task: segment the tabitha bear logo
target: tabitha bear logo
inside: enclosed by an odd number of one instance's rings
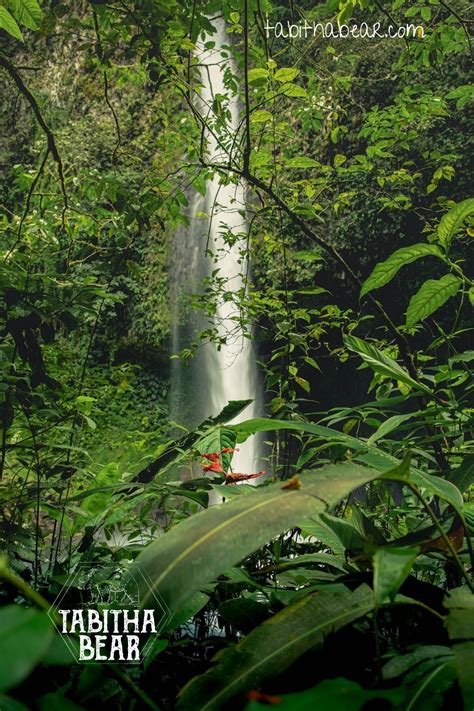
[[[158,634],[167,625],[171,614],[162,598],[153,589],[152,583],[139,568],[126,569],[108,566],[101,568],[92,565],[82,564],[69,576],[49,611],[49,616],[77,663],[141,663],[151,649]],[[142,592],[147,592],[146,608],[140,605]]]

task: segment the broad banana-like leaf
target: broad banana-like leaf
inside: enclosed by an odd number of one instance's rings
[[[190,710],[211,711],[226,708],[226,703],[237,694],[259,686],[265,679],[278,676],[308,650],[323,643],[327,635],[364,616],[374,609],[374,595],[366,584],[353,591],[336,592],[322,591],[310,594],[286,608],[256,628],[237,645],[221,652],[214,659],[215,665],[207,672],[188,683],[180,693],[177,706],[180,711]]]
[[[383,604],[389,598],[393,600],[398,592],[401,585],[408,576],[418,553],[417,548],[384,547],[377,550],[373,557],[374,583],[374,592],[376,601],[378,605]]]
[[[143,586],[140,592],[140,603],[143,608],[155,605],[155,595],[159,596],[173,614],[187,599],[207,583],[273,538],[293,527],[306,518],[326,510],[346,496],[355,488],[378,477],[378,471],[352,463],[324,466],[300,476],[300,489],[286,489],[279,483],[257,488],[255,492],[200,512],[179,523],[145,548],[134,563],[134,569],[138,568],[144,575],[134,577],[143,578]]]

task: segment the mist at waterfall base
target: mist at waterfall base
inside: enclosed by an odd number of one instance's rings
[[[248,227],[246,216],[246,188],[241,184],[222,185],[216,174],[208,183],[205,197],[194,190],[189,198],[189,228],[177,230],[172,245],[172,290],[173,354],[178,354],[198,338],[198,334],[211,326],[226,340],[219,350],[212,341],[200,345],[196,354],[186,363],[174,358],[171,375],[171,418],[191,430],[207,418],[218,414],[230,400],[254,400],[236,420],[249,419],[261,415],[262,387],[253,340],[245,336],[238,319],[238,306],[233,298],[225,299],[220,293],[212,323],[203,311],[190,308],[188,295],[202,293],[204,279],[218,269],[218,279],[224,281],[224,294],[238,293],[244,288],[249,266],[246,251]],[[199,63],[201,88],[195,104],[199,112],[212,120],[212,107],[215,96],[229,93],[224,84],[224,71],[230,69],[235,74],[232,56],[223,48],[228,40],[223,22],[217,19],[215,34],[200,43],[197,58]],[[240,123],[238,97],[231,97],[227,108],[231,116],[226,135],[217,137],[214,131],[206,134],[208,162],[224,163],[228,158],[226,146],[232,146]],[[262,468],[261,435],[255,435],[247,439],[234,454],[232,468],[235,472],[252,473]],[[214,43],[213,49],[205,49],[204,44],[210,40]]]

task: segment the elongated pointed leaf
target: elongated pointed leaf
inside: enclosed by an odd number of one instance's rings
[[[9,6],[19,24],[23,25],[32,30],[37,30],[41,22],[43,14],[41,9],[36,0],[9,0]]]
[[[345,520],[325,513],[307,520],[302,521],[299,525],[304,534],[310,534],[330,548],[337,555],[344,555],[346,550],[361,550],[363,547],[363,542],[359,532],[349,523]]]
[[[151,586],[173,612],[205,584],[276,536],[294,526],[301,520],[321,512],[334,505],[355,488],[377,477],[378,472],[352,463],[336,465],[327,465],[301,476],[301,488],[294,490],[282,489],[281,483],[258,488],[255,492],[212,507],[194,515],[180,523],[144,549],[134,563],[151,582]],[[144,608],[153,604],[152,590],[144,584],[140,597],[141,604]]]
[[[440,243],[447,248],[449,245],[453,237],[460,228],[465,219],[474,213],[474,198],[469,198],[453,206],[442,218],[439,223],[437,232]]]
[[[435,645],[427,645],[417,648],[413,651],[403,655],[398,655],[389,660],[384,666],[381,671],[383,681],[391,681],[402,676],[418,665],[426,660],[437,659],[443,661],[448,660],[452,658],[452,652],[449,646]]]
[[[346,336],[344,341],[347,348],[357,353],[371,368],[375,372],[384,375],[402,382],[414,389],[420,390],[431,395],[430,389],[410,376],[408,372],[393,359],[387,355],[383,353],[373,345],[361,339],[354,336]]]
[[[419,290],[411,299],[406,314],[406,325],[408,328],[412,327],[429,316],[446,303],[446,301],[457,293],[462,284],[461,279],[451,274],[447,274],[437,280],[429,279],[421,286]]]
[[[410,414],[395,415],[389,418],[382,423],[375,432],[371,435],[367,441],[367,445],[370,446],[377,441],[390,433],[398,428],[400,424],[415,416],[420,413],[408,413]]]
[[[255,418],[230,426],[237,432],[239,441],[245,440],[249,435],[261,432],[270,432],[285,429],[304,432],[316,435],[318,438],[343,444],[356,450],[361,450],[366,448],[366,444],[360,440],[337,430],[324,426],[309,422],[292,420],[276,420],[264,418]]]
[[[474,665],[474,642],[465,642],[453,646],[454,658],[454,666],[460,688],[462,692],[464,703],[464,711],[471,711],[474,707],[474,677],[473,673]]]
[[[396,251],[385,261],[377,264],[372,272],[363,285],[360,293],[360,297],[373,290],[381,287],[390,282],[397,273],[401,267],[425,256],[433,256],[442,257],[441,252],[437,246],[426,243],[421,243],[402,248]]]
[[[293,421],[282,421],[260,418],[243,422],[232,426],[241,438],[257,432],[285,429],[307,432],[322,440],[338,442],[357,452],[357,461],[365,463],[369,466],[378,469],[381,477],[402,481],[406,481],[410,477],[411,482],[418,487],[438,496],[449,502],[457,511],[461,511],[463,506],[463,496],[455,485],[443,478],[427,474],[421,470],[398,459],[392,455],[372,445],[367,453],[368,443],[357,438],[327,427],[321,426],[313,423]],[[395,361],[391,361],[398,367]],[[416,384],[422,388],[421,384]]]
[[[0,29],[4,29],[8,33],[15,38],[23,42],[23,36],[19,27],[17,23],[14,18],[3,5],[0,5]]]
[[[312,648],[323,643],[327,635],[368,614],[374,607],[374,596],[369,587],[364,585],[353,592],[330,592],[322,591],[308,595],[268,620],[254,630],[237,645],[218,654],[215,659],[216,664],[205,674],[192,680],[182,691],[179,697],[177,708],[183,710],[216,711],[225,707],[226,703],[237,694],[259,686],[265,679],[277,676],[292,664],[303,654]]]
[[[380,605],[384,603],[389,599],[393,601],[401,585],[408,576],[418,553],[417,548],[405,548],[388,547],[378,549],[373,556],[374,584],[374,591],[376,603]]]

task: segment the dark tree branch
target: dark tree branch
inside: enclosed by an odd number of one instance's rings
[[[249,32],[248,25],[248,0],[244,0],[244,20],[243,24],[244,42],[244,94],[245,104],[244,108],[245,112],[245,147],[243,155],[243,167],[244,173],[248,173],[250,165],[251,142],[250,127],[250,107],[249,92],[248,69],[248,36]]]
[[[25,206],[19,225],[15,242],[5,255],[5,262],[21,241],[22,228],[29,211],[32,197],[35,189],[44,171],[50,151],[49,144],[36,175],[32,182],[26,198]]]
[[[15,67],[5,56],[0,54],[0,66],[6,70],[17,86],[21,94],[26,98],[32,109],[38,123],[45,134],[47,139],[48,149],[57,165],[58,174],[64,201],[64,208],[62,218],[64,227],[64,222],[65,212],[68,208],[68,199],[65,184],[64,169],[62,159],[58,149],[54,135],[52,131],[46,122],[42,114],[37,101],[35,97],[24,83],[22,78]]]

